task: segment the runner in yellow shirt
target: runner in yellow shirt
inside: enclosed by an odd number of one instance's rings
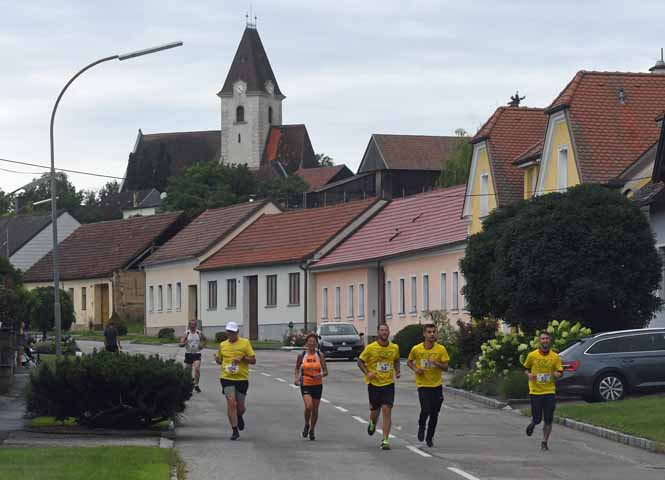
[[[249,340],[239,337],[239,327],[236,322],[227,322],[226,328],[227,340],[220,343],[218,352],[215,356],[216,363],[221,365],[220,379],[223,393],[227,401],[227,411],[229,420],[233,430],[231,440],[237,440],[239,436],[239,430],[243,430],[245,426],[243,415],[246,411],[245,400],[249,384],[249,364],[256,365],[256,357]]]
[[[415,374],[415,378],[421,409],[419,417],[419,425],[417,437],[421,442],[426,438],[427,447],[432,447],[434,434],[438,420],[438,416],[443,402],[442,379],[442,372],[448,370],[449,356],[445,347],[436,341],[437,336],[436,325],[427,323],[423,328],[424,341],[414,346],[409,355],[407,365]],[[425,438],[425,430],[427,430],[427,434]]]
[[[561,360],[558,354],[550,350],[550,336],[546,331],[539,335],[540,348],[529,353],[524,363],[525,372],[529,380],[529,390],[531,402],[532,420],[526,429],[527,436],[531,436],[536,425],[540,423],[544,416],[543,439],[541,446],[541,450],[548,450],[548,441],[552,430],[552,426],[556,404],[556,393],[555,380],[561,377],[563,373],[563,368]]]
[[[364,379],[368,387],[370,413],[368,433],[371,437],[375,432],[379,414],[383,413],[383,439],[381,445],[382,450],[390,450],[389,437],[391,426],[391,413],[394,402],[395,390],[395,378],[400,378],[400,359],[399,346],[389,341],[390,331],[387,324],[380,324],[378,328],[377,340],[366,347],[360,355],[358,361],[358,366],[365,375]]]

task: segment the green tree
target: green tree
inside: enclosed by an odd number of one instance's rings
[[[11,196],[7,194],[0,188],[0,216],[8,215],[12,207],[13,200]]]
[[[50,177],[50,173],[46,173],[39,177],[45,181],[27,188],[19,198],[22,212],[26,213],[37,212],[44,213],[50,211],[50,203],[45,203],[33,208],[30,204],[39,201],[47,199],[51,197]],[[57,205],[58,209],[63,209],[70,212],[74,212],[79,209],[83,200],[84,196],[83,192],[78,191],[74,185],[70,182],[66,173],[62,172],[56,172],[56,185]]]
[[[103,187],[96,191],[92,189],[81,191],[82,203],[80,207],[73,212],[75,217],[82,223],[90,223],[123,218],[120,209],[112,204],[113,196],[119,192],[120,185],[115,179],[106,183]]]
[[[29,324],[31,328],[38,329],[43,333],[45,338],[48,331],[53,329],[55,324],[54,313],[54,291],[53,287],[40,287],[30,291],[29,312]],[[72,324],[75,320],[74,310],[72,300],[68,294],[63,290],[59,290],[61,310],[61,325],[63,330],[69,330]]]
[[[309,186],[299,175],[292,175],[285,178],[275,178],[268,181],[259,182],[257,193],[259,197],[271,197],[279,201],[285,201],[292,198],[299,200],[303,192],[307,191]]]
[[[530,333],[546,327],[549,321],[555,319],[579,322],[597,332],[629,328],[641,328],[648,324],[661,303],[655,293],[661,280],[661,261],[654,246],[654,239],[647,219],[633,203],[614,190],[598,185],[582,185],[570,189],[567,193],[550,193],[510,207],[495,209],[484,222],[483,231],[470,237],[464,259],[459,262],[467,283],[463,291],[472,316],[499,318]]]
[[[315,158],[317,162],[320,167],[331,167],[335,165],[334,160],[333,158],[329,156],[324,153],[315,153]]]
[[[21,272],[13,267],[6,257],[0,257],[0,323],[4,326],[9,325],[18,330],[19,323],[27,321],[27,309],[29,294],[22,286],[22,277]]]
[[[246,165],[228,165],[215,162],[196,163],[185,170],[182,175],[170,177],[168,182],[167,195],[164,204],[166,210],[184,210],[189,216],[196,216],[205,209],[222,207],[247,201],[256,192],[257,184],[255,177]]]
[[[473,147],[469,142],[469,138],[467,132],[463,129],[459,128],[455,130],[455,135],[460,137],[460,142],[456,148],[451,158],[446,161],[442,161],[441,172],[438,181],[438,186],[442,188],[449,187],[466,183],[469,172]]]

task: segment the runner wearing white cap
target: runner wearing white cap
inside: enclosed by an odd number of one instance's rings
[[[246,411],[245,400],[249,384],[249,364],[256,364],[256,357],[249,340],[239,337],[239,325],[232,321],[227,323],[226,328],[227,340],[220,343],[218,352],[215,356],[216,363],[221,365],[220,379],[223,393],[227,401],[227,408],[228,416],[233,432],[230,440],[237,440],[239,436],[239,430],[243,430],[245,426],[243,415]]]

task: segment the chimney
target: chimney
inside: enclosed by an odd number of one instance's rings
[[[653,74],[665,74],[665,62],[663,58],[663,48],[661,48],[661,57],[660,59],[656,61],[655,65],[648,70]]]
[[[134,191],[132,196],[133,198],[132,204],[133,208],[137,208],[138,206],[138,192],[136,191]]]

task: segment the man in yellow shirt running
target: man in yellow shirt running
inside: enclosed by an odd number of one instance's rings
[[[426,440],[427,447],[432,447],[434,434],[438,420],[438,416],[443,402],[442,379],[442,372],[448,370],[449,356],[445,347],[436,341],[437,336],[436,325],[427,323],[423,328],[424,341],[414,346],[409,355],[407,365],[415,374],[415,378],[421,409],[419,417],[419,425],[417,437],[420,441]],[[425,438],[425,430],[427,433]]]
[[[540,348],[529,353],[524,363],[525,372],[529,380],[529,390],[531,402],[532,420],[526,428],[526,436],[532,436],[535,427],[544,419],[542,450],[548,450],[548,441],[552,430],[552,426],[556,404],[556,393],[555,380],[561,377],[563,373],[563,368],[561,360],[558,354],[550,350],[551,339],[547,331],[539,335]]]
[[[249,384],[249,365],[256,365],[256,357],[249,340],[239,337],[239,327],[236,322],[227,322],[226,329],[227,340],[220,343],[218,352],[215,356],[216,363],[221,365],[220,379],[223,393],[227,401],[227,413],[233,432],[230,440],[237,440],[239,436],[239,430],[244,430],[245,424],[243,416],[246,410],[245,400]]]
[[[368,387],[370,410],[370,418],[367,432],[370,436],[375,433],[379,415],[382,411],[383,417],[383,439],[381,445],[382,450],[391,450],[388,442],[391,426],[391,413],[394,402],[395,390],[395,378],[400,378],[400,359],[399,346],[389,341],[390,331],[387,324],[379,324],[378,329],[377,340],[366,347],[360,355],[358,361],[358,366],[364,374],[364,379]]]

